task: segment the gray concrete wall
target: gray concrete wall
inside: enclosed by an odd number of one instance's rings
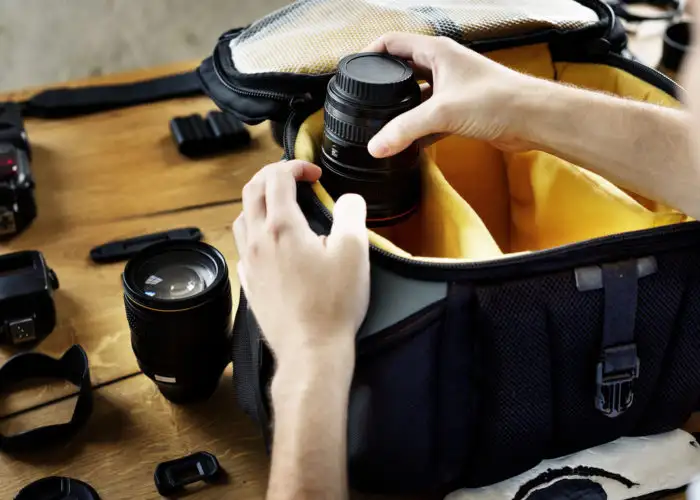
[[[219,35],[228,29],[244,25],[286,4],[290,0],[0,0],[0,90],[8,90],[88,76],[133,69],[183,60],[200,59],[207,56]]]

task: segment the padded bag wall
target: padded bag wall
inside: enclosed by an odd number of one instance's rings
[[[522,473],[545,459],[559,457],[626,436],[650,435],[675,429],[684,423],[700,398],[700,371],[694,361],[700,353],[700,231],[696,222],[677,210],[624,189],[585,169],[540,151],[506,154],[482,142],[451,136],[423,152],[422,175],[425,196],[417,215],[395,227],[371,231],[371,306],[357,339],[356,367],[350,396],[348,457],[351,486],[364,491],[411,494],[491,484]],[[340,57],[360,49],[387,29],[449,36],[512,68],[540,77],[666,106],[678,106],[675,84],[655,71],[623,57],[617,22],[603,2],[564,0],[518,2],[442,1],[438,6],[385,0],[350,2],[317,0],[295,3],[243,29],[226,33],[199,72],[208,92],[222,108],[253,124],[268,119],[283,123],[283,157],[318,161],[325,87]],[[269,446],[273,421],[267,388],[274,373],[274,361],[242,296],[234,333],[234,377],[241,406],[261,424]],[[299,185],[299,202],[313,230],[322,235],[330,230],[333,201],[325,192],[322,179],[314,185]]]

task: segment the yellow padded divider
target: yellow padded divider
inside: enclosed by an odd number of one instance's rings
[[[687,216],[663,205],[623,190],[598,175],[549,154],[538,151],[515,154],[505,153],[484,142],[458,137],[448,137],[424,151],[422,162],[423,197],[420,208],[411,218],[394,226],[369,231],[370,241],[384,250],[406,258],[427,261],[484,261],[545,249],[607,235],[677,223],[689,220]],[[677,101],[651,85],[619,69],[601,65],[578,63],[553,63],[546,46],[537,45],[492,52],[490,57],[517,70],[542,78],[555,79],[574,85],[667,106],[679,106]],[[300,129],[295,145],[296,157],[317,162],[323,131],[323,113],[319,111],[307,119]],[[312,187],[321,202],[331,210],[334,202],[323,188],[322,179]]]

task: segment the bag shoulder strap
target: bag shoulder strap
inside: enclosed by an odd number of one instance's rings
[[[28,100],[21,103],[23,117],[51,118],[55,119],[72,117],[180,97],[194,96],[203,94],[199,78],[195,71],[191,71],[142,81],[120,84],[90,86],[84,87],[51,89],[38,93]]]

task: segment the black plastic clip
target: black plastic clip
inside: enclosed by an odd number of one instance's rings
[[[137,253],[151,245],[164,241],[180,240],[185,241],[200,241],[203,235],[200,229],[195,227],[188,227],[169,230],[105,243],[91,249],[90,253],[90,257],[92,261],[99,264],[116,262],[129,259]]]
[[[160,495],[166,497],[183,491],[186,485],[201,481],[209,483],[216,481],[221,476],[221,469],[215,456],[206,452],[198,452],[188,456],[161,463],[156,467],[154,478],[156,486]]]
[[[596,387],[594,401],[595,408],[608,418],[615,418],[629,410],[634,401],[635,382],[639,376],[641,364],[635,339],[635,328],[638,303],[638,289],[640,280],[657,272],[658,268],[656,258],[650,256],[642,258],[576,269],[575,276],[578,290],[584,292],[602,289],[604,297],[601,347],[599,361],[596,366]]]
[[[596,385],[596,395],[595,404],[596,408],[608,417],[615,418],[629,409],[634,401],[634,384],[639,376],[640,364],[636,343],[604,349],[601,359],[597,366]]]
[[[204,117],[198,114],[173,118],[170,122],[170,129],[174,140],[180,153],[189,158],[199,158],[229,152],[247,146],[251,141],[250,135],[243,123],[233,116],[219,111],[211,111]]]

